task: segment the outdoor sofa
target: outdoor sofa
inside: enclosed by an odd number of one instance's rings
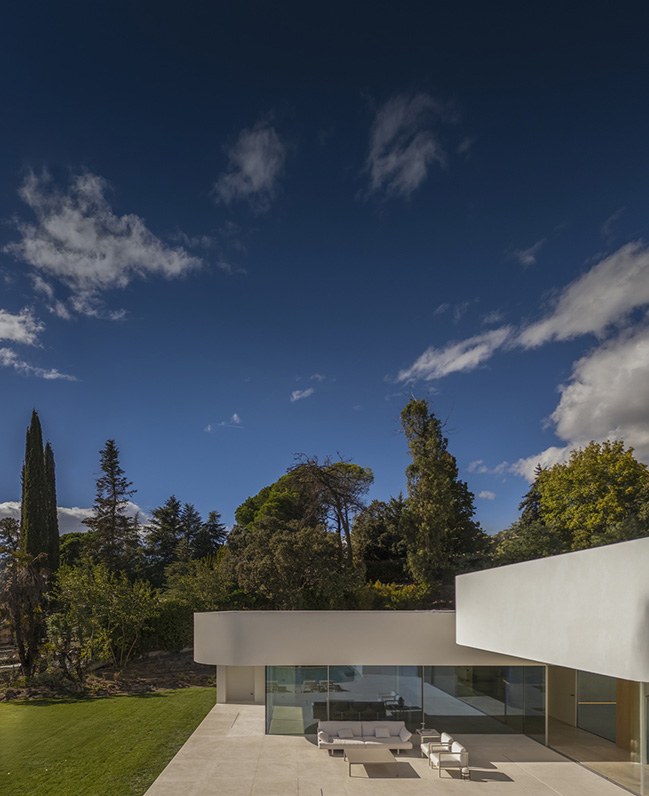
[[[411,734],[406,728],[404,721],[387,720],[377,721],[318,721],[318,748],[329,750],[330,755],[332,750],[359,747],[383,746],[398,751],[412,749]]]

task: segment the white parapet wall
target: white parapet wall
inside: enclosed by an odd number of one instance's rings
[[[456,577],[457,643],[496,652],[535,659],[541,662],[641,682],[649,682],[649,537],[464,575]]]
[[[537,661],[457,645],[456,640],[455,613],[451,611],[234,611],[195,613],[194,618],[194,658],[199,663],[226,666],[316,665],[531,665]]]

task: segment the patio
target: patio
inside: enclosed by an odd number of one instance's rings
[[[264,706],[245,704],[217,704],[150,788],[145,796],[364,796],[412,796],[474,792],[514,796],[621,796],[625,791],[598,775],[521,735],[466,735],[457,737],[469,750],[472,782],[460,781],[457,771],[443,773],[441,779],[417,750],[397,756],[399,779],[381,766],[355,767],[353,778],[348,776],[348,764],[340,757],[333,758],[317,748],[313,738],[264,735]]]

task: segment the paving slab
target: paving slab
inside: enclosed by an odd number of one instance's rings
[[[232,705],[217,704],[149,789],[145,796],[425,796],[467,796],[467,783],[462,781],[456,771],[443,771],[441,777],[416,750],[395,757],[399,770],[399,777],[379,766],[354,766],[354,776],[350,778],[346,761],[317,748],[314,737],[265,735],[264,707],[250,704]],[[525,736],[503,735],[456,735],[469,751],[472,795],[494,796],[621,796],[628,791]]]

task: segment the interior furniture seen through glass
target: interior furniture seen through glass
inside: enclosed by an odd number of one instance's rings
[[[359,666],[334,666],[272,666],[266,668],[266,729],[269,734],[309,734],[316,733],[318,720],[366,721],[385,720],[403,720],[410,731],[425,726],[452,733],[524,733],[545,742],[545,671],[543,667],[483,667]]]

